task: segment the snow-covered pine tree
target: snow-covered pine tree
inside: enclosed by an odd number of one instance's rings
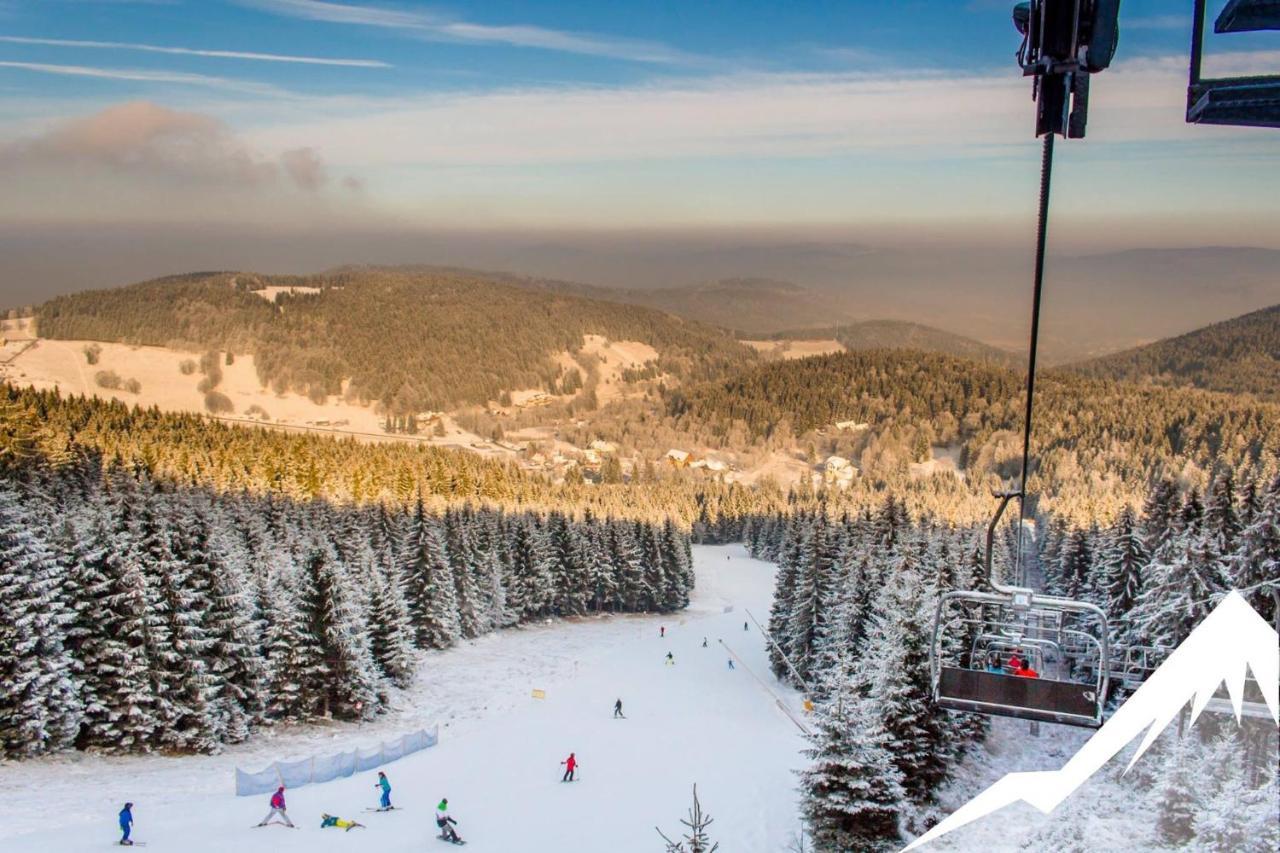
[[[416,654],[413,640],[414,632],[397,565],[387,552],[385,561],[373,567],[370,601],[370,642],[374,658],[382,674],[393,684],[401,688],[407,688],[412,682],[416,667]]]
[[[795,582],[789,619],[786,628],[787,642],[783,647],[800,677],[807,681],[818,652],[817,645],[825,629],[825,622],[829,615],[827,611],[833,592],[829,565],[821,558],[827,551],[827,525],[824,519],[815,519],[807,527],[802,537],[799,555],[799,566]]]
[[[823,690],[830,698],[816,708],[810,747],[804,753],[813,763],[800,773],[801,810],[818,851],[865,851],[896,850],[900,845],[899,817],[907,796],[902,786],[902,777],[890,751],[890,741],[873,701],[862,697],[850,678],[848,658],[823,676],[831,682]]]
[[[895,764],[901,774],[903,788],[914,803],[927,804],[948,774],[947,721],[932,708],[928,645],[932,630],[933,596],[914,567],[904,566],[889,574],[873,605],[874,614],[864,657],[858,664],[856,676],[864,695],[870,698],[881,720]]]
[[[315,540],[309,546],[300,572],[309,582],[299,603],[308,632],[317,639],[325,664],[325,680],[321,713],[348,719],[372,717],[378,706],[379,680],[369,645],[369,632],[343,569],[334,550],[325,541]]]
[[[1194,529],[1170,541],[1150,564],[1146,577],[1146,585],[1130,613],[1131,636],[1142,645],[1160,645],[1172,648],[1180,644],[1216,605],[1219,594],[1225,590],[1224,561],[1216,549],[1215,538]]]
[[[196,569],[209,572],[201,581],[207,592],[208,602],[205,624],[210,646],[208,652],[209,667],[220,690],[215,698],[221,719],[221,736],[228,743],[242,742],[264,714],[265,671],[262,626],[248,579],[250,574],[247,554],[240,538],[227,528],[227,515],[216,512],[211,519],[209,559]]]
[[[462,512],[453,511],[446,513],[444,521],[447,534],[446,550],[455,583],[455,591],[460,635],[465,638],[474,638],[482,632],[483,620],[483,602],[475,581],[475,574],[477,561],[472,533],[468,516]]]
[[[86,547],[73,570],[78,591],[74,600],[75,620],[69,636],[90,700],[77,746],[117,751],[148,751],[159,727],[148,656],[148,613],[150,598],[144,574],[136,553],[130,516],[132,496],[125,479],[112,478],[113,491],[107,502],[93,508],[84,532]]]
[[[1214,544],[1219,553],[1227,554],[1234,550],[1238,538],[1241,532],[1241,524],[1236,504],[1236,491],[1234,478],[1230,469],[1225,469],[1211,482],[1204,512],[1204,524],[1207,533],[1216,539]]]
[[[1198,776],[1193,744],[1195,737],[1194,732],[1173,739],[1163,761],[1158,787],[1153,791],[1157,815],[1156,830],[1160,840],[1173,846],[1182,846],[1193,838],[1199,786],[1203,783]]]
[[[789,654],[790,630],[796,585],[800,574],[803,533],[803,522],[794,514],[789,520],[779,551],[778,567],[768,626],[769,635],[780,650],[771,645],[769,650],[771,669],[778,678],[789,681],[791,677],[789,668],[782,655]]]
[[[24,509],[21,496],[9,480],[0,479],[0,614],[0,686],[0,749],[6,757],[22,758],[71,746],[79,725],[80,710],[70,657],[64,647],[64,633],[70,620],[58,591],[63,571],[51,547],[37,534],[32,514]]]
[[[413,562],[409,564],[408,587],[408,599],[418,649],[443,649],[454,645],[461,635],[457,597],[457,587],[446,545],[446,532],[442,523],[435,518],[427,517],[414,523],[419,537]]]
[[[627,521],[618,519],[609,519],[609,549],[611,560],[615,568],[615,575],[618,579],[619,595],[619,603],[623,612],[636,612],[639,608],[643,583],[643,556],[639,546],[635,539],[632,527]]]
[[[1280,591],[1280,474],[1271,481],[1250,522],[1240,535],[1237,550],[1228,560],[1230,584],[1236,589],[1247,590],[1244,594],[1254,608],[1265,619],[1274,625],[1276,618],[1276,596]]]
[[[1132,510],[1126,506],[1106,534],[1098,560],[1102,588],[1105,598],[1105,607],[1117,638],[1125,632],[1130,613],[1143,589],[1143,572],[1150,558]]]
[[[167,515],[157,520],[168,534],[163,543],[156,545],[168,551],[151,581],[157,591],[168,643],[160,657],[171,716],[160,736],[160,743],[169,749],[213,752],[217,750],[222,738],[217,701],[223,687],[221,680],[210,673],[207,660],[213,644],[206,634],[205,623],[209,606],[207,581],[212,572],[206,520],[199,508],[176,496],[163,504]]]
[[[1238,853],[1270,853],[1280,848],[1280,822],[1277,818],[1277,810],[1280,806],[1274,781],[1274,764],[1268,768],[1269,783],[1258,788],[1250,785],[1244,759],[1245,743],[1237,736],[1238,730],[1233,727],[1224,731],[1210,746],[1197,774],[1201,782],[1193,823],[1196,845],[1202,849]]]
[[[265,640],[267,663],[267,700],[266,714],[269,719],[292,722],[308,719],[320,711],[329,673],[323,650],[299,604],[299,596],[294,584],[306,589],[310,586],[300,572],[292,568],[277,567],[268,574],[263,610],[268,616]]]

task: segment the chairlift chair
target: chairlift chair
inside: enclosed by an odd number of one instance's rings
[[[1092,603],[1038,595],[1031,589],[1002,585],[992,571],[992,550],[996,527],[1009,501],[1021,492],[1005,492],[987,531],[985,562],[993,592],[958,590],[942,594],[937,605],[930,654],[930,669],[934,703],[940,708],[1087,727],[1100,727],[1110,679],[1109,630],[1105,613]],[[986,671],[986,649],[1007,645],[1028,652],[1040,676],[1034,679]]]

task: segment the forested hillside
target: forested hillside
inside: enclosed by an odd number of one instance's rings
[[[905,349],[942,354],[1013,367],[1025,364],[1024,356],[994,347],[973,339],[928,326],[910,322],[890,320],[872,320],[831,326],[793,330],[774,334],[774,338],[834,338],[850,350],[885,349]]]
[[[1280,304],[1178,336],[1073,366],[1072,370],[1086,375],[1168,386],[1186,386],[1232,393],[1251,393],[1264,400],[1280,401]]]
[[[381,405],[388,413],[399,414],[499,399],[502,392],[521,388],[558,388],[563,368],[550,356],[581,348],[584,334],[648,343],[661,353],[656,369],[677,379],[707,379],[754,355],[725,333],[655,311],[542,290],[516,287],[471,273],[418,269],[354,268],[308,277],[213,273],[167,278],[116,289],[85,292],[53,299],[37,309],[38,330],[43,337],[113,341],[254,353],[262,383],[319,396],[337,394]],[[309,288],[319,292],[277,292],[271,303],[252,291],[286,287]]]
[[[895,456],[901,466],[927,457],[931,445],[959,445],[961,466],[976,476],[1013,477],[1019,469],[1024,379],[1013,371],[937,354],[879,350],[847,353],[759,365],[729,379],[667,393],[668,413],[688,429],[726,436],[742,431],[764,442],[778,432],[800,435],[843,421],[866,422],[880,444],[902,448]],[[1137,386],[1052,371],[1038,382],[1033,438],[1034,472],[1032,491],[1076,517],[1108,517],[1118,506],[1113,499],[1134,502],[1160,476],[1178,476],[1202,483],[1204,473],[1227,467],[1244,478],[1274,471],[1280,455],[1280,406],[1204,391]]]

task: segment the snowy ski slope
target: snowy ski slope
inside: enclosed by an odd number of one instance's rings
[[[727,656],[715,641],[721,637],[798,712],[799,699],[768,676],[764,643],[756,629],[743,633],[746,607],[762,619],[768,612],[775,567],[749,558],[740,546],[694,548],[698,585],[691,608],[681,614],[576,620],[501,633],[425,658],[419,686],[401,699],[402,709],[371,725],[316,727],[264,737],[219,756],[110,758],[77,755],[0,766],[0,851],[73,851],[106,849],[118,838],[114,816],[126,799],[135,802],[135,839],[148,842],[148,851],[316,851],[377,849],[379,853],[448,849],[435,835],[432,811],[446,795],[470,853],[559,851],[645,853],[661,847],[654,825],[675,836],[695,782],[722,851],[783,851],[800,827],[793,770],[803,765],[803,737],[748,672],[727,670]],[[252,828],[267,812],[267,797],[234,797],[232,769],[237,764],[256,770],[271,760],[346,749],[435,721],[441,722],[441,745],[386,766],[398,811],[381,815],[364,811],[377,803],[376,771],[288,792],[289,813],[300,829]],[[322,810],[367,824],[349,833],[318,827]],[[581,781],[562,785],[560,762],[573,750],[581,763]],[[613,720],[612,705],[620,697],[628,719]],[[547,691],[545,701],[530,698],[534,687]],[[675,656],[675,667],[663,665],[668,650]]]

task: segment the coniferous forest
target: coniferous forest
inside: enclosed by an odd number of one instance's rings
[[[392,691],[416,677],[416,654],[531,620],[606,612],[667,611],[685,607],[693,581],[688,536],[674,525],[462,505],[432,514],[419,501],[408,507],[345,504],[181,485],[89,456],[60,464],[10,458],[0,484],[0,649],[0,745],[6,757],[25,757],[74,746],[109,751],[216,751],[220,744],[242,741],[258,725],[323,717],[358,719],[377,715]]]

